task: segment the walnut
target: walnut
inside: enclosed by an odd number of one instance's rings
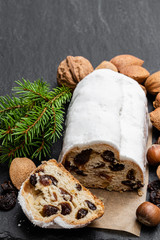
[[[159,130],[160,132],[160,107],[159,107],[154,110],[155,111],[150,112],[150,120],[153,126]]]
[[[62,61],[59,66],[57,72],[57,79],[58,85],[63,85],[67,86],[73,90],[74,90],[76,86],[83,78],[94,70],[93,67],[89,61],[85,58],[81,56],[77,56],[75,57],[71,56],[67,56],[67,58]]]
[[[156,108],[160,107],[160,93],[158,93],[156,97],[154,102],[153,103],[154,108]]]

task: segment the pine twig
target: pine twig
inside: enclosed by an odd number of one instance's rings
[[[22,81],[15,81],[19,85],[13,89],[20,97],[19,98],[14,96],[12,98],[8,96],[0,97],[0,137],[1,141],[0,154],[0,162],[11,161],[15,157],[20,157],[24,156],[32,158],[39,158],[39,160],[42,160],[43,156],[45,157],[50,155],[50,150],[51,144],[55,142],[62,135],[64,115],[63,108],[64,104],[70,101],[72,94],[69,88],[64,86],[55,88],[51,92],[49,89],[49,85],[45,82],[41,80],[37,80],[32,83],[28,80],[22,79]]]

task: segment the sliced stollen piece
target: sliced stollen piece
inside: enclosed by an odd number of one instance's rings
[[[131,190],[139,188],[144,185],[144,180],[146,157],[146,146],[148,131],[148,115],[147,100],[144,92],[136,81],[122,74],[106,69],[100,69],[94,71],[82,80],[77,86],[74,92],[68,111],[66,123],[66,128],[62,151],[59,159],[64,165],[84,186],[96,188],[104,188],[109,190],[122,191]]]
[[[23,184],[20,190],[18,198],[21,206],[24,212],[31,222],[36,225],[45,228],[77,228],[84,227],[92,221],[102,216],[104,212],[104,206],[102,202],[87,189],[80,184],[78,180],[77,180],[64,168],[62,164],[56,162],[56,160],[50,160],[44,162],[37,168]]]

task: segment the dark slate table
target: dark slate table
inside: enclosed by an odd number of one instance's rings
[[[160,16],[159,12],[160,6],[160,1],[154,0],[86,0],[0,0],[0,95],[10,94],[15,81],[23,77],[27,79],[32,80],[42,77],[51,84],[52,88],[56,86],[56,71],[59,64],[67,55],[80,55],[85,57],[90,60],[95,68],[103,59],[110,60],[113,56],[126,53],[132,54],[145,60],[144,66],[152,73],[156,71],[160,70]],[[18,203],[15,208],[8,212],[0,212],[0,239],[21,239],[25,240],[30,239],[64,239],[68,240],[73,239],[94,239],[98,240],[129,239],[134,239],[137,237],[121,232],[86,228],[74,230],[48,230],[35,227],[29,222],[22,212]],[[160,226],[154,229],[142,227],[141,237],[139,239],[151,240],[152,239],[156,240],[160,239]],[[8,178],[8,165],[0,165],[0,184]],[[54,146],[52,155],[57,159],[61,148],[62,139]],[[156,179],[155,169],[150,169],[150,181]],[[159,135],[154,129],[154,140]],[[153,108],[149,99],[150,110]]]

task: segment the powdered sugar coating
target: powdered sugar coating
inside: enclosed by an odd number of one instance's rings
[[[71,149],[77,146],[85,146],[97,143],[105,143],[111,145],[119,151],[120,159],[123,160],[127,159],[132,161],[139,165],[144,173],[145,166],[145,161],[146,145],[148,130],[148,119],[147,100],[144,92],[136,81],[124,75],[108,69],[99,69],[86,76],[77,86],[74,92],[68,111],[66,123],[66,129],[64,138],[63,147],[60,158],[61,161],[64,155]]]

